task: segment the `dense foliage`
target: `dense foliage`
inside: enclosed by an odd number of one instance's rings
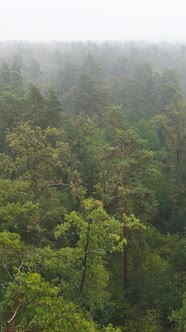
[[[184,99],[186,87],[185,46],[124,43],[82,44],[59,43],[43,44],[13,43],[0,43],[0,265],[0,321],[3,331],[7,326],[47,332],[51,331],[154,332],[186,332],[186,273],[185,269],[186,255],[186,238],[184,233],[186,224],[186,103]]]

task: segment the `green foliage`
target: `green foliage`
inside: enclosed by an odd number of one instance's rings
[[[39,88],[33,84],[30,84],[28,88],[25,102],[26,102],[26,109],[25,116],[24,120],[27,121],[31,120],[32,124],[35,126],[39,126],[43,128],[44,128],[44,112],[45,108],[44,99],[41,93]]]
[[[2,267],[6,268],[10,266],[13,267],[14,264],[16,264],[17,260],[20,259],[21,251],[22,253],[23,246],[21,243],[19,235],[15,233],[12,233],[5,231],[1,232],[0,233],[0,261],[1,267]]]
[[[15,233],[12,233],[5,231],[1,232],[0,233],[0,294],[1,300],[3,299],[4,295],[8,282],[13,280],[13,271],[16,266],[20,267],[24,258],[24,254],[25,246],[21,243],[19,235]]]
[[[0,307],[1,316],[4,323],[10,320],[14,313],[16,313],[15,318],[16,326],[19,328],[23,327],[27,328],[31,327],[45,332],[54,331],[60,331],[64,330],[68,332],[77,331],[89,331],[96,332],[97,330],[95,324],[88,319],[85,314],[81,313],[74,304],[63,300],[62,296],[58,296],[59,291],[57,287],[53,287],[42,279],[38,273],[29,273],[27,274],[18,272],[15,277],[15,281],[10,283],[6,293],[5,298]]]
[[[135,321],[134,322],[130,321],[127,324],[123,331],[130,332],[159,332],[163,331],[163,328],[161,326],[161,321],[159,313],[155,310],[146,310],[145,314],[141,317],[137,317]]]
[[[0,230],[3,231],[5,230],[18,233],[23,238],[27,241],[32,231],[37,228],[37,224],[39,220],[39,209],[38,205],[32,202],[33,196],[28,193],[30,188],[29,183],[20,181],[13,182],[9,180],[0,180]]]
[[[158,166],[154,159],[154,155],[152,151],[148,151],[143,148],[144,142],[132,129],[125,131],[121,129],[116,129],[115,136],[111,146],[106,146],[100,157],[100,162],[101,164],[99,176],[99,181],[95,186],[97,192],[100,196],[104,203],[106,208],[111,212],[123,214],[124,211],[128,214],[133,213],[142,220],[147,220],[153,215],[156,205],[152,190],[144,185],[147,178],[158,177]]]
[[[183,305],[181,309],[179,310],[173,311],[171,316],[170,319],[171,321],[175,323],[175,327],[174,331],[181,332],[185,332],[186,330],[186,293],[184,293],[183,298]]]
[[[114,328],[110,323],[107,327],[103,328],[103,330],[101,331],[106,332],[121,332],[120,328]]]
[[[62,117],[61,116],[62,110],[61,105],[57,97],[57,96],[56,92],[52,89],[49,89],[47,98],[45,101],[46,106],[45,107],[45,128],[50,127],[60,128],[61,124]]]
[[[89,65],[89,68],[87,68],[87,73],[86,71],[81,74],[78,81],[77,85],[75,89],[75,99],[74,97],[75,110],[79,112],[80,111],[84,111],[86,114],[91,115],[100,114],[103,108],[107,107],[110,103],[109,89],[107,85],[99,80],[98,80],[93,76],[97,73],[94,71],[94,75],[91,67]]]
[[[33,45],[15,44],[8,50],[6,44],[0,44],[3,55],[8,54],[0,63],[0,262],[0,316],[4,325],[11,319],[10,328],[15,324],[18,331],[23,327],[41,331],[102,331],[151,332],[185,331],[185,296],[182,305],[182,295],[186,291],[185,264],[185,191],[186,185],[185,134],[186,106],[180,89],[185,93],[185,71],[184,48],[178,45],[174,48],[170,45],[149,45],[130,43],[104,44],[84,43],[71,44],[61,43],[51,43],[49,47],[44,44]],[[173,67],[183,74],[180,78]]]
[[[0,81],[5,84],[10,86],[15,89],[18,88],[22,88],[23,84],[23,82],[21,70],[20,65],[15,61],[14,61],[11,67],[5,62],[3,62],[3,63],[0,70]]]
[[[0,75],[0,79],[2,83],[9,85],[11,84],[11,73],[9,67],[5,61],[2,65]]]
[[[14,62],[11,69],[12,79],[11,83],[13,88],[22,88],[23,86],[23,81],[21,72],[21,68],[19,64],[15,61]]]
[[[19,179],[28,181],[35,189],[37,191],[40,182],[44,183],[44,181],[55,181],[56,177],[56,169],[61,169],[65,163],[65,160],[61,160],[61,155],[64,158],[69,155],[68,144],[64,143],[61,141],[56,142],[55,147],[50,144],[49,140],[52,136],[55,137],[59,135],[57,129],[51,129],[49,128],[44,131],[39,127],[32,128],[29,123],[21,123],[16,129],[8,133],[6,137],[9,148],[9,155],[3,154],[1,156],[1,168],[4,175],[14,179],[19,178]]]
[[[146,141],[146,145],[148,149],[159,152],[159,151],[161,148],[160,139],[157,132],[151,128],[150,123],[143,119],[136,124],[135,128],[138,134],[142,139]]]
[[[111,218],[108,215],[104,210],[100,201],[89,199],[82,202],[82,210],[81,214],[72,211],[70,214],[65,216],[65,222],[57,227],[56,236],[58,237],[63,236],[70,240],[70,247],[68,248],[61,249],[62,252],[69,255],[69,262],[75,263],[76,276],[74,282],[75,287],[72,292],[72,280],[69,280],[69,284],[71,291],[76,297],[76,301],[78,300],[83,303],[92,310],[101,305],[104,298],[108,296],[105,290],[109,276],[106,267],[106,253],[115,249],[115,248],[121,240],[120,238],[121,230],[121,225],[118,221]],[[75,231],[74,237],[70,239],[68,233],[71,229]],[[72,275],[72,276],[74,280],[74,275]]]
[[[179,230],[182,232],[185,224],[185,204],[186,172],[185,165],[186,161],[185,157],[186,153],[185,146],[186,148],[186,107],[185,102],[181,101],[177,101],[176,103],[169,106],[165,109],[163,113],[155,117],[152,121],[154,125],[158,126],[162,136],[164,148],[166,149],[166,155],[165,155],[167,175],[168,186],[167,191],[168,189],[167,195],[172,203],[171,214],[170,226],[171,232],[176,226],[177,230],[179,224]]]

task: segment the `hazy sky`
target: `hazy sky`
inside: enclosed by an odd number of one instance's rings
[[[36,41],[59,40],[150,40],[157,41],[161,40],[172,41],[186,41],[186,0],[0,0],[0,40],[29,40]]]

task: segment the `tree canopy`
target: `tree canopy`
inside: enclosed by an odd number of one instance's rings
[[[186,139],[185,62],[181,60],[181,48],[171,45],[136,45],[132,43],[105,43],[101,44],[87,43],[63,43],[35,45],[16,46],[13,42],[11,50],[4,48],[5,57],[0,59],[0,322],[2,331],[20,330],[98,332],[185,332],[186,256],[186,239],[185,235],[186,219]],[[0,51],[4,46],[0,42]]]

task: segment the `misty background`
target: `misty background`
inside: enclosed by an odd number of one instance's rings
[[[69,40],[73,41],[82,40],[94,40],[98,41],[103,40],[138,40],[180,42],[185,40],[186,23],[185,16],[186,4],[184,0],[121,0],[25,0],[1,0],[0,21],[0,40],[4,41],[9,40],[26,40],[30,41]]]

